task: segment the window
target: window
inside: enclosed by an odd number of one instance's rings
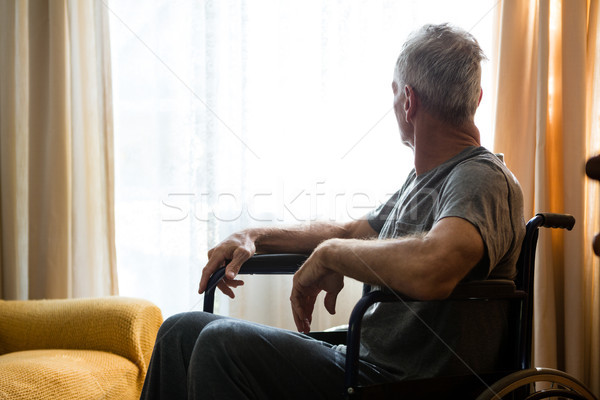
[[[161,307],[165,316],[200,307],[197,287],[208,249],[233,232],[247,226],[307,222],[317,219],[347,220],[360,217],[396,191],[411,167],[413,153],[401,145],[392,106],[391,83],[395,60],[408,33],[425,23],[450,22],[473,32],[490,58],[495,0],[429,1],[312,1],[149,1],[115,0],[110,3],[115,122],[116,230],[120,295],[147,298]],[[243,302],[220,300],[220,311],[251,318],[250,305],[263,317],[265,304],[280,291],[275,312],[285,316],[259,321],[289,327],[289,280],[246,284]],[[492,148],[492,111],[490,61],[484,64],[484,97],[476,118],[485,147]],[[361,285],[347,282],[349,296],[359,295]]]

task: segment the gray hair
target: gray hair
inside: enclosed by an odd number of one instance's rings
[[[416,92],[424,108],[441,119],[455,125],[460,125],[472,119],[478,106],[481,87],[481,61],[486,58],[476,39],[469,33],[459,28],[446,24],[439,25],[426,25],[411,34],[403,46],[401,53],[396,63],[395,78],[400,86],[399,91],[406,85],[411,86]]]

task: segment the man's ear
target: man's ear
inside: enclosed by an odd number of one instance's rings
[[[483,94],[483,90],[481,87],[480,94],[478,102],[478,106],[480,105],[482,98]]]
[[[405,85],[404,90],[405,97],[404,108],[407,123],[410,123],[414,117],[417,111],[418,105],[418,99],[416,93],[412,87]]]

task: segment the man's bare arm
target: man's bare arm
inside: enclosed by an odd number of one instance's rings
[[[363,282],[387,287],[413,298],[423,300],[443,299],[449,295],[457,284],[484,257],[484,244],[478,230],[464,219],[452,217],[440,220],[426,235],[419,237],[379,240],[346,240],[334,239],[323,242],[295,275],[291,298],[293,314],[298,329],[305,332],[309,330],[312,311],[317,294],[321,291],[326,291],[325,306],[330,313],[335,312],[335,303],[337,295],[343,286],[343,276],[348,276]]]
[[[362,219],[346,223],[315,222],[308,225],[301,225],[282,228],[272,227],[253,229],[248,232],[255,244],[257,253],[299,253],[309,254],[321,243],[326,240],[334,238],[347,239],[365,239],[374,237],[377,233],[372,229],[366,219]]]
[[[202,272],[199,288],[199,293],[203,293],[210,277],[219,267],[226,266],[226,272],[225,279],[219,284],[219,288],[227,295],[233,298],[234,294],[232,289],[244,283],[235,279],[243,263],[256,253],[300,253],[309,254],[321,243],[332,238],[351,239],[364,239],[373,237],[377,234],[371,227],[366,218],[345,223],[336,223],[320,222],[304,225],[285,227],[274,227],[254,228],[241,231],[230,236],[208,252],[208,261]]]

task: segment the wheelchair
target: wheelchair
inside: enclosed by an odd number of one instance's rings
[[[350,317],[347,332],[314,332],[310,334],[314,338],[332,343],[346,343],[345,387],[340,389],[340,396],[349,399],[386,399],[395,398],[418,399],[472,399],[481,400],[504,399],[589,399],[597,399],[582,383],[564,372],[547,368],[531,368],[531,357],[534,264],[539,227],[567,229],[571,230],[576,220],[570,215],[561,214],[539,213],[526,224],[526,231],[517,265],[517,276],[515,280],[489,280],[460,283],[446,301],[486,301],[499,300],[509,302],[511,322],[509,328],[509,367],[505,370],[456,376],[447,376],[363,386],[358,385],[358,377],[360,334],[362,317],[370,306],[378,302],[415,301],[399,294],[370,289],[369,285],[364,286],[363,295],[354,307]],[[294,254],[266,254],[253,256],[240,269],[240,274],[257,274],[266,275],[295,273],[306,259],[308,255]],[[224,277],[225,268],[221,268],[211,276],[204,299],[204,311],[213,313],[216,284]]]

